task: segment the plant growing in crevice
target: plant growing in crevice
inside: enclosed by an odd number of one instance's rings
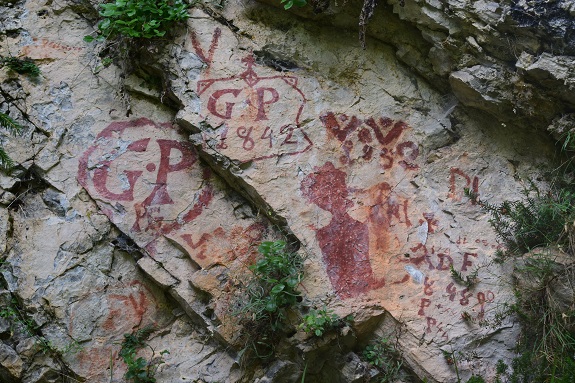
[[[522,325],[522,331],[516,349],[518,356],[512,361],[510,373],[502,362],[498,364],[496,382],[507,381],[515,383],[542,382],[571,382],[575,373],[575,311],[573,304],[572,292],[575,288],[575,187],[575,165],[571,159],[567,159],[548,175],[548,187],[544,189],[531,180],[522,192],[522,198],[514,201],[504,201],[499,204],[491,204],[468,192],[468,197],[491,215],[490,222],[506,250],[496,252],[496,262],[501,263],[510,260],[515,263],[514,282],[515,302],[507,306],[505,312],[515,315]],[[562,147],[560,156],[573,155],[567,151],[572,148],[572,138],[569,134]],[[572,300],[563,301],[567,295]],[[533,250],[544,247],[548,250]],[[557,295],[562,290],[568,293]]]
[[[0,56],[0,64],[9,68],[19,74],[27,74],[33,77],[40,75],[40,70],[33,60],[27,57],[22,58],[22,59],[14,57],[4,57]],[[11,135],[19,135],[24,128],[6,113],[0,111],[0,127],[7,130]],[[7,171],[15,165],[12,160],[0,143],[0,167]]]
[[[78,377],[63,361],[63,356],[77,352],[81,347],[75,340],[60,348],[42,334],[40,327],[23,307],[22,303],[11,293],[4,295],[0,295],[0,318],[4,318],[9,324],[10,334],[10,338],[9,342],[19,342],[25,338],[32,340],[34,345],[28,351],[33,353],[32,357],[39,353],[49,357],[59,366],[59,370],[53,370],[57,373],[67,382],[72,381],[79,382]],[[1,277],[0,275],[0,281],[5,282]]]
[[[8,57],[0,57],[0,64],[7,67],[15,72],[19,74],[26,74],[31,76],[36,77],[40,75],[40,70],[39,68],[32,59],[28,57],[20,58],[10,56]]]
[[[450,264],[450,273],[453,280],[459,284],[465,285],[466,287],[470,288],[478,283],[478,276],[479,268],[475,268],[469,275],[465,276],[454,268],[453,264]]]
[[[379,371],[378,382],[383,383],[390,383],[395,381],[399,376],[403,364],[401,354],[397,346],[385,337],[379,337],[372,343],[367,345],[363,351],[362,356],[365,361],[374,367]]]
[[[18,304],[15,298],[12,298],[9,304],[6,305],[0,309],[0,318],[4,318],[8,320],[15,325],[20,326],[20,328],[26,335],[30,337],[34,337],[38,328],[36,324],[33,319],[29,318],[19,309]],[[13,333],[16,329],[12,328]]]
[[[182,0],[116,0],[112,2],[99,4],[100,8],[99,15],[104,18],[98,24],[98,30],[95,37],[91,35],[85,37],[84,40],[90,42],[96,39],[100,41],[109,40],[113,40],[120,37],[127,38],[141,38],[148,39],[164,37],[174,24],[186,20],[189,16],[187,12],[188,5]]]
[[[127,370],[124,376],[126,380],[135,383],[156,383],[155,375],[160,365],[165,362],[163,357],[170,352],[166,350],[161,351],[157,357],[153,348],[146,342],[155,330],[154,326],[148,326],[128,334],[124,334],[124,339],[120,350],[119,355],[127,366]],[[153,357],[149,360],[138,356],[138,351],[144,348],[150,348]]]
[[[303,258],[297,253],[288,251],[286,241],[270,241],[259,244],[258,250],[262,257],[255,264],[248,266],[254,277],[244,285],[245,295],[236,301],[239,307],[235,312],[239,317],[245,332],[246,346],[243,351],[250,350],[260,359],[266,359],[274,355],[274,344],[280,334],[287,330],[288,324],[287,317],[288,311],[293,309],[301,300],[301,294],[297,289],[303,277]]]
[[[24,128],[19,124],[7,114],[0,112],[0,127],[6,129],[10,134],[15,135],[19,134]],[[3,146],[4,145],[0,145],[0,167],[5,170],[9,170],[14,166],[14,162],[6,152]]]
[[[313,309],[307,314],[303,317],[302,322],[299,326],[299,328],[304,330],[307,333],[320,337],[327,331],[337,326],[340,322],[340,318],[330,310],[324,307],[323,309],[319,310]]]
[[[100,70],[109,66],[113,61],[117,64],[122,72],[118,91],[118,95],[127,111],[127,117],[131,112],[131,106],[130,97],[124,86],[124,79],[134,71],[135,58],[140,50],[145,51],[146,60],[149,60],[151,52],[157,51],[159,41],[165,40],[175,26],[189,18],[187,10],[188,4],[183,0],[116,0],[108,2],[99,5],[99,14],[102,18],[93,34],[83,37],[86,42],[98,41],[106,43],[100,48],[101,63],[93,69],[93,74],[98,74]]]

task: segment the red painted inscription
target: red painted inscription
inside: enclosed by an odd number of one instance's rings
[[[300,126],[300,118],[307,100],[298,86],[298,77],[286,75],[260,76],[255,70],[255,59],[250,55],[242,60],[247,69],[237,75],[223,78],[211,78],[197,81],[197,93],[202,101],[202,115],[204,120],[217,129],[205,132],[204,141],[215,140],[219,142],[215,148],[224,152],[234,149],[233,156],[241,162],[256,161],[284,155],[294,155],[303,153],[310,149],[313,145],[310,139]],[[194,45],[197,55],[207,62],[211,61],[219,36],[215,31],[209,53],[206,55],[197,42]],[[192,42],[198,39],[192,35]]]
[[[170,124],[157,124],[145,118],[131,121],[112,123],[97,136],[96,143],[85,152],[79,162],[78,175],[79,182],[93,197],[106,202],[106,206],[113,205],[115,209],[107,207],[103,209],[112,221],[116,215],[123,220],[121,203],[133,209],[134,220],[130,229],[135,233],[146,232],[155,235],[166,234],[178,229],[197,218],[213,198],[213,190],[208,183],[195,194],[195,202],[179,208],[174,206],[175,202],[171,195],[170,186],[174,181],[176,174],[183,175],[197,163],[197,155],[194,150],[188,143],[164,138],[139,138],[143,135],[160,136],[162,130],[171,130]],[[209,172],[203,172],[204,181],[210,178]]]
[[[363,120],[354,116],[350,117],[344,114],[337,115],[332,112],[328,112],[319,117],[331,137],[336,138],[341,144],[341,149],[343,153],[340,157],[341,164],[351,164],[360,159],[366,162],[377,160],[383,169],[390,169],[395,163],[408,170],[414,170],[419,168],[415,161],[419,155],[419,146],[412,141],[401,141],[404,131],[408,129],[408,125],[402,121],[396,121],[382,117],[378,119],[370,118]]]
[[[467,174],[458,168],[451,168],[450,170],[449,193],[448,197],[455,201],[461,201],[465,189],[469,189],[474,195],[479,196],[479,181],[478,177],[473,177],[473,179]],[[461,180],[465,181],[463,187],[461,187]],[[477,200],[472,199],[471,203],[475,204]]]

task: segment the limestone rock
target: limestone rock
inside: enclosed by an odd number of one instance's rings
[[[353,382],[372,374],[360,358],[362,347],[378,335],[395,336],[408,370],[430,382],[456,382],[456,375],[443,356],[447,349],[478,357],[460,363],[461,380],[477,373],[492,379],[497,359],[511,360],[518,331],[512,317],[496,324],[497,308],[513,300],[509,273],[490,262],[499,245],[484,211],[464,194],[466,189],[492,203],[516,199],[523,187],[517,178],[538,175],[540,165],[552,158],[553,146],[542,129],[554,130],[557,139],[573,128],[573,1],[390,1],[379,4],[366,29],[366,50],[356,38],[362,0],[282,11],[279,1],[225,3],[215,9],[211,3],[191,8],[187,25],[152,49],[135,50],[133,74],[117,65],[102,66],[102,45],[81,41],[97,24],[97,1],[0,1],[0,55],[28,56],[38,64],[43,74],[34,80],[0,68],[0,109],[26,127],[21,137],[2,135],[2,144],[18,165],[13,174],[0,176],[0,286],[10,291],[45,340],[62,351],[80,345],[78,353],[34,357],[34,338],[5,339],[9,331],[0,322],[1,379],[19,383],[57,381],[58,366],[65,366],[78,380],[120,382],[126,367],[117,355],[124,335],[150,324],[156,328],[148,341],[154,350],[170,350],[157,374],[157,381],[299,382],[306,368],[306,381]],[[278,342],[276,359],[259,367],[239,368],[241,330],[232,311],[239,287],[247,280],[260,242],[287,237],[306,258],[301,290],[306,307],[326,307],[341,317],[354,316],[354,322],[318,338],[299,333]],[[568,279],[552,286],[561,311],[572,306]],[[451,276],[451,267],[465,276],[476,274],[478,282],[473,288],[458,284]],[[295,328],[303,313],[295,310],[289,314]]]

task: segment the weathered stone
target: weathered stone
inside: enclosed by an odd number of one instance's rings
[[[345,363],[342,368],[342,373],[344,381],[352,383],[359,383],[365,381],[367,375],[369,377],[369,368],[366,363],[362,362],[358,356],[354,353],[349,353],[344,356]]]
[[[575,128],[575,114],[567,114],[553,120],[551,124],[548,128],[548,130],[557,141],[564,140],[567,136],[567,135],[572,133]]]
[[[273,382],[284,383],[296,382],[300,374],[299,368],[292,363],[285,361],[277,361],[268,368],[264,377],[255,380],[254,383],[271,383]]]
[[[0,317],[0,339],[3,340],[10,338],[11,332],[11,324],[8,319],[4,318],[5,317]]]
[[[379,4],[366,30],[366,51],[357,40],[357,24],[362,1],[316,5],[285,13],[278,1],[228,3],[216,11],[207,5],[193,9],[186,29],[176,30],[174,42],[141,51],[136,59],[137,75],[125,73],[117,66],[102,67],[100,46],[81,41],[97,22],[97,1],[50,1],[0,3],[0,30],[6,32],[0,55],[29,56],[39,65],[43,75],[34,80],[0,68],[1,109],[26,127],[22,137],[1,136],[3,145],[19,166],[12,176],[1,177],[0,218],[0,250],[8,253],[1,271],[7,286],[54,345],[64,349],[72,338],[84,348],[59,360],[36,360],[25,374],[26,381],[54,381],[54,367],[64,363],[81,380],[119,382],[126,366],[116,357],[123,335],[151,323],[158,326],[148,343],[156,350],[170,350],[156,376],[159,381],[299,381],[308,362],[306,381],[357,381],[361,376],[358,348],[378,334],[395,334],[407,367],[430,382],[456,382],[455,373],[441,351],[475,352],[479,359],[460,363],[461,380],[476,372],[492,379],[497,359],[511,360],[518,327],[509,319],[491,329],[479,324],[494,319],[497,307],[513,300],[507,272],[489,262],[499,245],[483,211],[464,196],[467,188],[493,204],[516,198],[521,187],[514,177],[530,173],[549,158],[553,147],[535,130],[552,126],[559,136],[571,131],[573,2],[408,1],[394,0]],[[240,333],[232,309],[237,287],[248,278],[258,242],[280,238],[281,230],[307,255],[301,289],[307,307],[327,307],[342,317],[353,314],[355,323],[316,339],[300,332],[278,344],[278,358],[265,367],[241,370],[235,361]],[[479,282],[473,289],[458,284],[451,278],[450,267],[466,276],[477,271]],[[32,338],[18,340],[17,355],[32,356]],[[558,284],[553,289],[568,308],[570,284]],[[131,97],[130,117],[116,95]],[[289,316],[295,327],[301,315],[295,310]]]
[[[22,379],[22,383],[57,383],[61,378],[61,374],[58,370],[58,367],[46,359],[42,362],[50,364],[49,366],[45,365],[37,365],[30,369]]]
[[[8,382],[15,381],[20,379],[23,371],[23,362],[14,349],[5,344],[0,341],[0,378],[4,381]]]
[[[0,196],[0,204],[9,206],[11,203],[15,201],[16,197],[13,193],[6,191],[4,192],[2,192]]]
[[[527,78],[535,78],[540,85],[544,88],[550,89],[554,89],[554,93],[563,101],[571,105],[575,105],[575,98],[572,96],[575,89],[575,74],[572,69],[573,64],[575,61],[574,57],[558,57],[544,54],[536,61],[523,68],[518,63],[517,67],[525,70]]]

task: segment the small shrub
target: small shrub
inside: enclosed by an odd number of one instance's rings
[[[159,352],[159,357],[155,357],[155,351],[146,341],[155,329],[151,326],[147,326],[130,334],[124,334],[124,339],[119,355],[127,366],[127,370],[124,376],[127,380],[133,383],[156,383],[155,375],[159,366],[164,363],[163,356],[170,353],[166,350]],[[141,349],[146,347],[150,348],[153,356],[149,361],[142,357],[137,357],[137,352]]]
[[[388,338],[380,337],[374,343],[367,345],[362,354],[365,361],[379,370],[381,374],[378,378],[380,383],[390,383],[395,381],[399,375],[402,365],[401,355],[394,344],[392,344]]]
[[[101,41],[106,39],[111,40],[117,37],[138,38],[143,38],[148,39],[162,37],[171,29],[174,23],[187,20],[189,16],[187,12],[188,5],[182,0],[116,0],[113,2],[100,4],[100,16],[104,18],[98,25],[97,39]],[[92,36],[85,36],[85,41],[90,42],[96,39]]]
[[[539,381],[568,382],[575,374],[575,364],[573,355],[575,355],[575,312],[574,308],[566,309],[557,305],[554,293],[555,285],[552,283],[560,278],[564,280],[564,273],[570,273],[567,279],[572,279],[575,275],[573,271],[573,264],[566,268],[553,263],[545,256],[539,256],[531,255],[525,262],[525,266],[518,268],[518,278],[528,282],[521,282],[515,287],[516,303],[510,307],[517,316],[522,326],[522,332],[517,348],[519,355],[512,363],[513,371],[511,377],[513,382],[520,383]]]
[[[468,196],[491,215],[490,223],[507,250],[496,253],[496,263],[518,256],[522,256],[522,261],[515,264],[515,303],[508,305],[506,311],[515,314],[522,326],[522,331],[516,350],[518,355],[512,362],[510,372],[503,361],[498,362],[495,382],[508,381],[514,383],[549,382],[572,382],[575,375],[575,311],[570,302],[559,302],[565,298],[555,295],[558,288],[569,292],[575,278],[575,187],[575,161],[567,160],[561,164],[550,175],[548,190],[543,190],[532,182],[523,190],[521,199],[514,201],[505,201],[500,204],[491,204],[479,200],[478,196],[468,192]],[[530,251],[538,247],[558,248],[562,252],[564,260],[561,264],[556,263],[549,251],[537,252]],[[575,135],[570,134],[564,141],[560,155],[572,157],[573,144]]]
[[[534,184],[523,191],[523,199],[516,201],[505,201],[497,206],[481,201],[480,205],[491,214],[490,222],[496,233],[507,249],[507,254],[522,254],[540,246],[559,245],[567,249],[570,243],[569,231],[566,231],[567,223],[571,224],[575,215],[575,186],[555,183],[549,191],[543,192]]]
[[[301,293],[296,290],[303,276],[303,260],[299,255],[285,251],[286,244],[284,241],[264,242],[259,245],[258,250],[264,257],[249,267],[256,279],[249,289],[249,303],[245,309],[250,312],[255,320],[270,320],[272,329],[277,330],[281,328],[285,317],[285,309],[293,306],[301,300]]]
[[[245,296],[240,298],[237,302],[238,310],[234,313],[240,316],[240,323],[244,328],[244,336],[247,345],[244,351],[249,348],[253,350],[256,356],[261,359],[266,359],[272,356],[274,352],[274,347],[280,333],[287,329],[287,311],[291,309],[302,300],[301,295],[297,288],[303,277],[303,259],[299,254],[286,251],[286,242],[282,241],[262,242],[257,249],[262,256],[255,264],[248,266],[254,277],[244,285]]]
[[[320,337],[328,330],[336,326],[339,322],[339,318],[332,310],[328,310],[325,308],[321,310],[312,309],[308,314],[303,317],[303,321],[298,327],[302,329],[307,333],[313,334],[316,336]]]

